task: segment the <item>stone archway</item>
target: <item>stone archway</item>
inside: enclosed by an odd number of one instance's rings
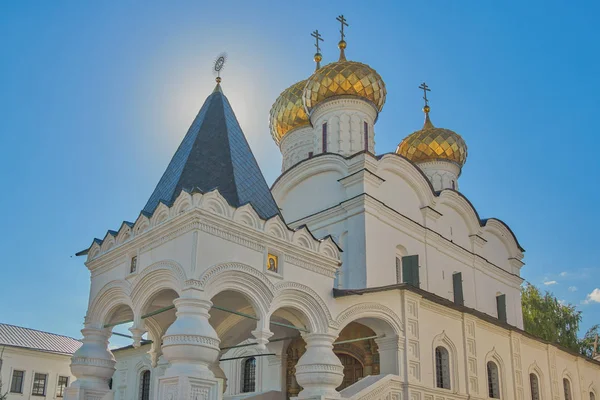
[[[364,377],[370,375],[379,375],[380,369],[378,347],[374,339],[368,339],[353,342],[338,344],[334,344],[333,350],[340,360],[344,368],[344,379],[342,383],[336,390],[341,390],[355,383]],[[299,337],[291,341],[288,346],[286,352],[286,392],[287,398],[297,397],[302,388],[297,383],[295,377],[295,367],[298,361],[305,351],[305,344],[302,338]],[[357,322],[351,322],[342,330],[336,342],[339,342],[356,339],[376,336],[375,332],[368,327]]]

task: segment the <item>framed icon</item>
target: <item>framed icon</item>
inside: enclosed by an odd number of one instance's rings
[[[278,256],[269,253],[267,257],[267,270],[270,271],[274,272],[278,272]]]

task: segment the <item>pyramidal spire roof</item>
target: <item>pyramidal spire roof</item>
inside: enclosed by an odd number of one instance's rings
[[[217,189],[230,205],[237,207],[250,203],[262,219],[267,219],[279,213],[278,207],[262,174],[229,102],[218,83],[214,91],[206,100],[192,124],[143,210],[143,212],[151,214],[161,201],[168,205],[172,204],[182,190],[191,191],[195,189],[205,192]]]

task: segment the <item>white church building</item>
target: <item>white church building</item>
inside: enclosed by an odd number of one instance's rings
[[[346,42],[341,38],[339,61],[321,67],[321,55],[316,53],[317,69],[311,76],[289,87],[278,97],[270,113],[270,130],[283,155],[282,174],[269,189],[247,142],[219,78],[136,221],[124,223],[82,252],[91,275],[90,300],[83,330],[83,345],[73,356],[70,368],[75,379],[66,390],[65,400],[216,400],[220,398],[398,400],[465,400],[469,399],[594,400],[600,396],[600,363],[524,333],[520,297],[524,251],[511,229],[498,218],[481,219],[472,203],[459,191],[459,178],[467,157],[467,145],[458,133],[433,125],[426,99],[424,127],[407,136],[392,154],[375,153],[375,124],[387,98],[384,79],[369,65],[345,59]],[[132,346],[111,353],[108,344],[114,325],[131,323]]]

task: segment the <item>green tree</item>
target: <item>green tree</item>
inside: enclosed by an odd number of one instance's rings
[[[561,304],[558,299],[549,292],[541,293],[538,288],[530,284],[527,284],[522,287],[522,305],[524,325],[525,331],[544,340],[558,344],[575,351],[581,352],[580,342],[577,336],[581,319],[581,312],[576,310],[575,306],[568,304]]]
[[[600,334],[600,325],[597,324],[591,327],[580,341],[580,346],[579,350],[581,354],[591,358],[594,356],[596,341],[597,336]]]

